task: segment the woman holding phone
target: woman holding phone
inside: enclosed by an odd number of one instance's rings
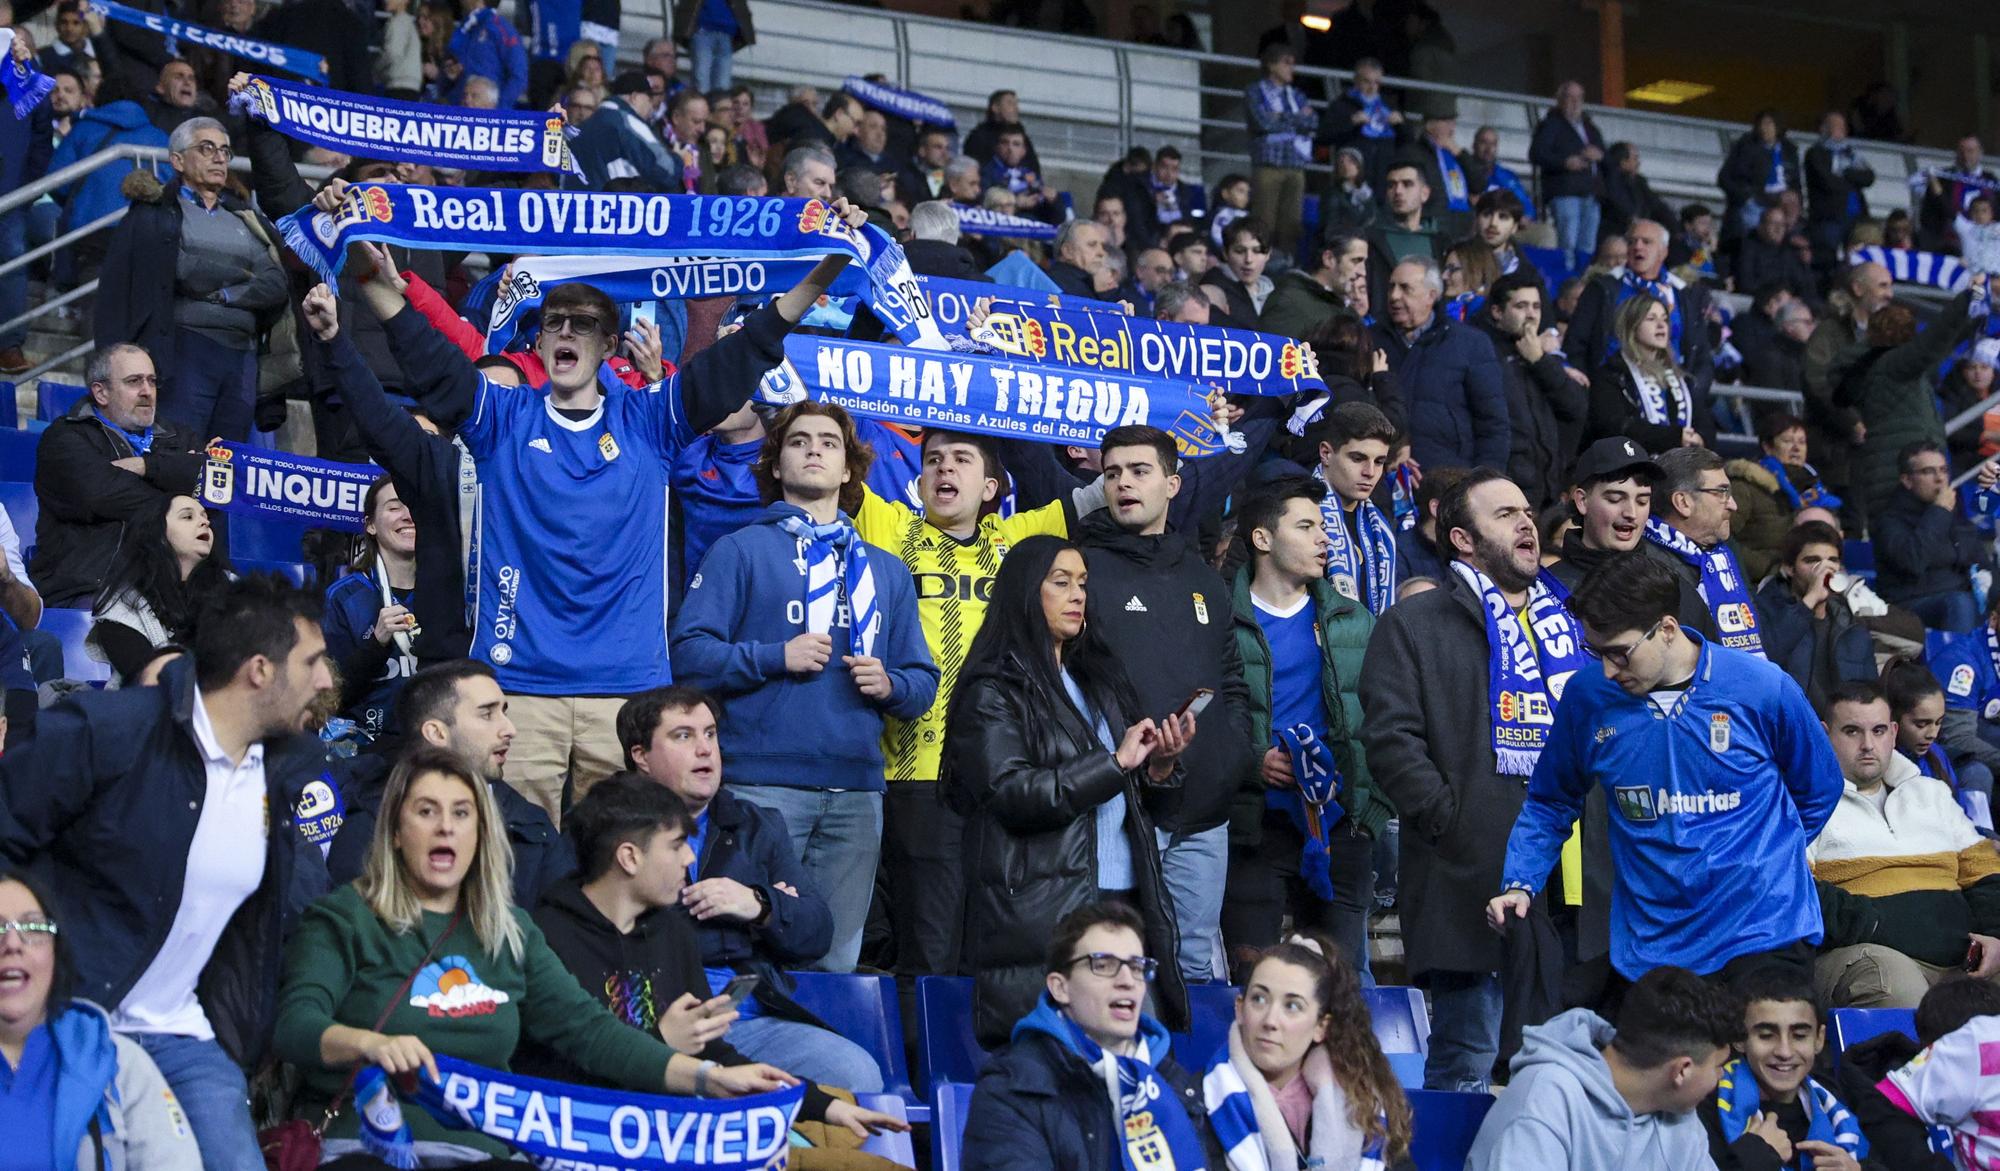
[[[1182,710],[1157,721],[1141,716],[1131,682],[1087,619],[1087,569],[1079,546],[1061,538],[1035,535],[1012,547],[997,573],[986,619],[969,649],[952,704],[943,759],[943,797],[965,820],[967,903],[961,969],[976,975],[975,1027],[983,1044],[997,1045],[1034,1006],[1043,984],[1047,927],[1080,906],[1112,897],[1130,902],[1145,918],[1147,954],[1170,958],[1179,952],[1172,904],[1163,881],[1153,826],[1143,807],[1141,786],[1179,785],[1179,756],[1195,734],[1200,692]],[[1176,965],[1167,961],[1157,975],[1162,1018],[1175,1021],[1185,1014],[1186,992]]]

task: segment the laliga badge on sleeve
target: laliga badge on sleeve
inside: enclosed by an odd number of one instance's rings
[[[1987,700],[1983,710],[1984,718],[1989,721],[2000,720],[2000,698]]]
[[[1730,717],[1723,713],[1717,713],[1711,716],[1709,730],[1709,745],[1714,752],[1721,753],[1728,750],[1730,742]]]
[[[1952,670],[1946,689],[1955,696],[1963,697],[1971,695],[1975,680],[1975,672],[1970,664],[1960,664]]]

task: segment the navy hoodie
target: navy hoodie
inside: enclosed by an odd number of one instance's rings
[[[806,631],[804,597],[807,565],[801,543],[777,524],[785,516],[806,516],[798,507],[781,502],[770,505],[752,525],[718,539],[690,583],[673,629],[672,654],[677,681],[705,688],[724,698],[723,736],[732,784],[874,791],[885,789],[881,740],[884,716],[913,719],[931,707],[940,677],[923,637],[911,574],[898,557],[876,546],[866,546],[883,624],[873,647],[891,679],[892,693],[884,702],[862,696],[841,658],[854,652],[846,606],[836,614],[832,657],[820,672],[796,675],[785,670],[785,643]]]

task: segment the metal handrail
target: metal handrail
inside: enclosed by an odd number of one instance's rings
[[[7,274],[63,247],[122,220],[129,210],[128,206],[118,208],[81,227],[72,230],[11,260],[0,264],[0,277]],[[0,324],[0,335],[4,335],[20,318],[13,322]]]

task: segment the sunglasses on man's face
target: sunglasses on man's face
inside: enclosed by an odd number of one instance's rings
[[[543,331],[552,335],[566,335],[575,337],[596,336],[605,333],[603,320],[596,315],[588,313],[569,313],[557,312],[544,315],[542,321]]]

